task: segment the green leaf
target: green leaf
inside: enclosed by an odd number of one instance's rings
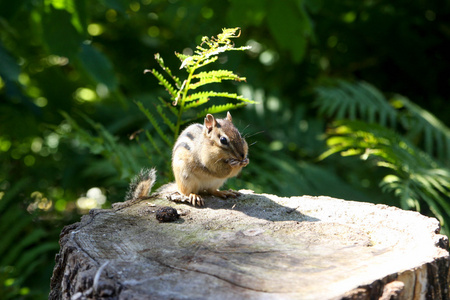
[[[320,86],[315,89],[318,96],[314,104],[319,107],[319,113],[338,119],[343,119],[347,118],[353,120],[358,118],[371,123],[376,122],[382,125],[387,125],[388,121],[392,126],[395,126],[398,113],[389,103],[385,97],[379,91],[369,84],[364,82],[348,83],[350,82],[342,81],[336,81],[336,85],[326,86]]]
[[[253,104],[253,103],[257,103],[255,101],[248,99],[235,93],[222,92],[206,91],[205,92],[201,92],[195,93],[192,94],[187,96],[185,100],[187,102],[195,101],[195,100],[207,98],[212,97],[221,97],[233,99]]]
[[[267,20],[269,29],[273,37],[280,47],[281,48],[289,51],[294,61],[298,63],[302,61],[304,57],[308,43],[308,39],[313,35],[311,21],[303,7],[296,6],[293,2],[286,2],[282,5],[275,1],[269,1],[269,7],[267,11]]]
[[[58,0],[46,0],[45,4],[47,8],[54,8],[58,10],[64,10],[68,12],[72,16],[71,21],[72,25],[76,28],[78,32],[83,33],[85,32],[86,24],[86,15],[84,12],[86,8],[85,5],[85,1],[81,0],[66,0],[62,1]]]
[[[14,261],[23,253],[26,248],[30,246],[35,245],[41,240],[47,236],[47,234],[42,228],[37,228],[23,237],[18,243],[12,244],[6,255],[2,256],[0,260],[0,265],[13,265]]]
[[[79,59],[82,67],[92,79],[97,83],[101,83],[105,85],[111,91],[116,90],[118,85],[117,79],[111,62],[106,56],[90,44],[83,44],[81,50],[79,54]]]
[[[231,39],[239,37],[240,33],[240,28],[225,29],[215,37],[203,37],[202,42],[194,51],[194,55],[175,54],[181,61],[181,65],[180,69],[185,69],[188,73],[187,79],[182,82],[179,78],[173,75],[171,70],[165,66],[163,59],[156,53],[155,59],[164,71],[173,79],[176,84],[176,88],[166,80],[164,76],[155,70],[145,70],[145,72],[150,72],[156,77],[160,84],[164,86],[169,94],[174,107],[165,104],[163,100],[159,99],[162,105],[156,107],[158,114],[164,122],[174,134],[174,141],[178,137],[182,125],[189,121],[184,118],[186,111],[200,106],[208,102],[211,97],[219,97],[233,99],[244,103],[238,104],[229,103],[221,106],[213,106],[202,111],[196,116],[208,113],[216,113],[228,109],[236,108],[255,101],[253,101],[235,93],[208,91],[193,93],[191,91],[207,85],[211,83],[220,83],[224,80],[245,81],[245,77],[241,77],[228,70],[214,70],[199,72],[197,70],[218,60],[218,54],[228,51],[242,51],[250,48],[247,46],[235,48]],[[140,110],[144,112],[162,139],[169,145],[173,144],[171,140],[167,138],[152,114],[139,103]],[[164,110],[169,110],[177,117],[174,123],[167,115]],[[152,137],[149,139],[152,144],[156,144]]]
[[[147,129],[145,132],[145,134],[147,138],[158,153],[159,154],[161,155],[162,153],[162,151],[155,141],[151,135],[148,131]]]
[[[65,10],[54,9],[52,5],[42,20],[43,32],[43,36],[51,54],[67,57],[73,59],[79,53],[84,37],[74,26],[71,21],[73,16]]]
[[[391,102],[399,109],[403,109],[400,115],[400,121],[407,131],[409,139],[413,140],[423,135],[424,137],[424,143],[426,152],[430,154],[436,153],[441,160],[450,160],[450,129],[431,113],[415,104],[404,97],[396,96]]]
[[[31,218],[24,217],[22,211],[18,210],[14,210],[16,211],[12,211],[1,218],[9,218],[2,221],[2,225],[9,225],[9,228],[6,230],[2,230],[3,234],[2,235],[2,242],[0,245],[0,256],[4,255],[5,251],[7,251],[9,246],[11,245],[13,241],[18,240],[23,233],[24,228],[30,225],[32,221]],[[12,213],[15,212],[15,214]]]
[[[146,70],[145,72],[149,72],[155,76],[158,80],[160,85],[164,86],[166,90],[170,94],[172,102],[177,96],[178,92],[166,79],[165,79],[163,75],[154,69],[150,70]]]
[[[45,253],[52,251],[56,252],[59,248],[59,246],[57,242],[45,242],[47,243],[42,243],[24,253],[16,264],[15,266],[20,270],[23,269]]]
[[[167,117],[163,111],[163,110],[162,106],[158,105],[157,107],[156,105],[157,111],[158,113],[163,120],[165,124],[169,127],[172,132],[176,131],[175,130],[175,126],[171,120]]]
[[[241,77],[231,71],[225,70],[211,70],[213,71],[201,72],[192,76],[194,78],[198,78],[202,79],[207,78],[219,78],[222,80],[230,80],[241,81],[245,81],[246,79],[245,77]]]
[[[173,141],[171,141],[169,137],[166,136],[161,128],[153,115],[154,114],[151,114],[149,110],[145,108],[141,102],[136,102],[140,111],[144,113],[147,118],[153,126],[158,134],[166,144],[168,146],[171,148],[173,145]]]
[[[163,107],[168,109],[174,116],[178,116],[178,112],[175,106],[172,105],[172,103],[169,103],[162,98],[163,97],[158,97],[158,99]]]
[[[230,110],[236,109],[242,107],[246,105],[245,103],[240,103],[236,104],[230,103],[226,103],[228,104],[220,105],[215,105],[205,109],[196,115],[196,119],[204,117],[208,114],[215,114]]]
[[[218,58],[218,56],[213,56],[213,57],[203,60],[202,58],[201,62],[193,63],[195,62],[189,63],[188,62],[187,66],[194,66],[196,67],[192,70],[188,70],[189,73],[196,70],[196,69],[201,68],[209,64],[216,62]],[[192,57],[188,58],[182,62],[184,63],[187,61],[191,62],[190,61],[190,58],[196,58],[196,56],[190,56]],[[181,65],[180,70],[183,66],[183,63],[182,66]]]
[[[203,98],[198,98],[198,100],[194,101],[190,101],[186,104],[185,105],[184,110],[187,110],[191,108],[197,107],[206,103],[211,99],[207,97],[201,97]]]
[[[172,74],[172,72],[169,68],[165,66],[163,58],[158,53],[156,54],[155,55],[155,59],[163,70],[173,79],[176,84],[178,89],[180,89],[182,84],[180,79]]]
[[[207,76],[207,74],[201,74],[203,75],[198,77],[194,75],[193,78],[197,78],[200,79],[196,82],[190,84],[189,87],[191,89],[196,89],[201,86],[212,83],[219,83],[223,81],[221,80],[228,80],[245,81],[245,78],[242,78],[236,75],[234,76],[218,76],[210,75],[212,76]],[[212,72],[208,72],[206,73],[210,73]]]
[[[441,167],[439,163],[426,153],[416,147],[406,138],[385,127],[375,124],[371,124],[359,121],[342,120],[335,122],[334,129],[328,131],[330,135],[327,140],[328,150],[320,156],[321,160],[334,153],[340,153],[344,155],[359,155],[363,153],[360,157],[364,159],[375,159],[376,165],[390,169],[396,173],[387,176],[381,181],[380,185],[383,191],[392,192],[399,198],[401,206],[406,209],[419,209],[424,201],[441,221],[450,219],[450,205],[447,200],[450,196],[450,171]]]
[[[317,159],[319,161],[323,160],[334,154],[338,153],[344,150],[344,148],[342,147],[332,147],[321,154]]]

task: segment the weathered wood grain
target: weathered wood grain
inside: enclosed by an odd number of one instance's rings
[[[50,299],[253,299],[379,299],[449,299],[449,258],[447,237],[439,234],[439,221],[416,213],[386,206],[321,197],[301,197],[283,198],[271,195],[260,195],[243,190],[243,195],[236,200],[206,199],[206,208],[197,208],[168,201],[166,192],[156,193],[149,199],[120,204],[109,210],[93,210],[78,223],[65,227],[61,234],[61,249],[56,258],[56,264],[52,278]],[[161,206],[174,206],[182,216],[174,223],[158,223],[154,213]],[[172,187],[166,187],[169,195]]]

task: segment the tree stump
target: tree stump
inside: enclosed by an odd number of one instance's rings
[[[448,238],[439,234],[439,224],[436,219],[426,217],[418,213],[387,206],[322,197],[307,196],[286,198],[243,191],[239,198],[230,200],[205,197],[205,208],[199,208],[166,200],[173,193],[173,185],[168,185],[147,199],[130,201],[118,204],[111,209],[93,210],[78,223],[65,227],[61,232],[59,252],[51,281],[50,299],[324,299],[449,299],[449,267]],[[167,206],[176,208],[181,217],[173,222],[159,222],[155,216],[158,209]]]

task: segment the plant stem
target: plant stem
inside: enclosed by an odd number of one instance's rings
[[[192,67],[185,84],[183,85],[184,87],[182,92],[182,96],[180,104],[179,102],[180,107],[178,111],[178,113],[176,125],[174,135],[174,141],[176,141],[180,132],[180,128],[182,119],[182,115],[184,111],[185,103],[191,80],[192,80],[193,75],[196,70],[198,66],[198,62]]]

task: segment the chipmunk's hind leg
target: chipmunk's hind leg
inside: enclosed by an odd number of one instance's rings
[[[224,191],[216,190],[209,190],[208,193],[210,193],[210,194],[224,199],[232,197],[233,198],[234,198],[240,195],[240,193],[236,191],[234,191],[230,189],[231,190],[222,190]]]

